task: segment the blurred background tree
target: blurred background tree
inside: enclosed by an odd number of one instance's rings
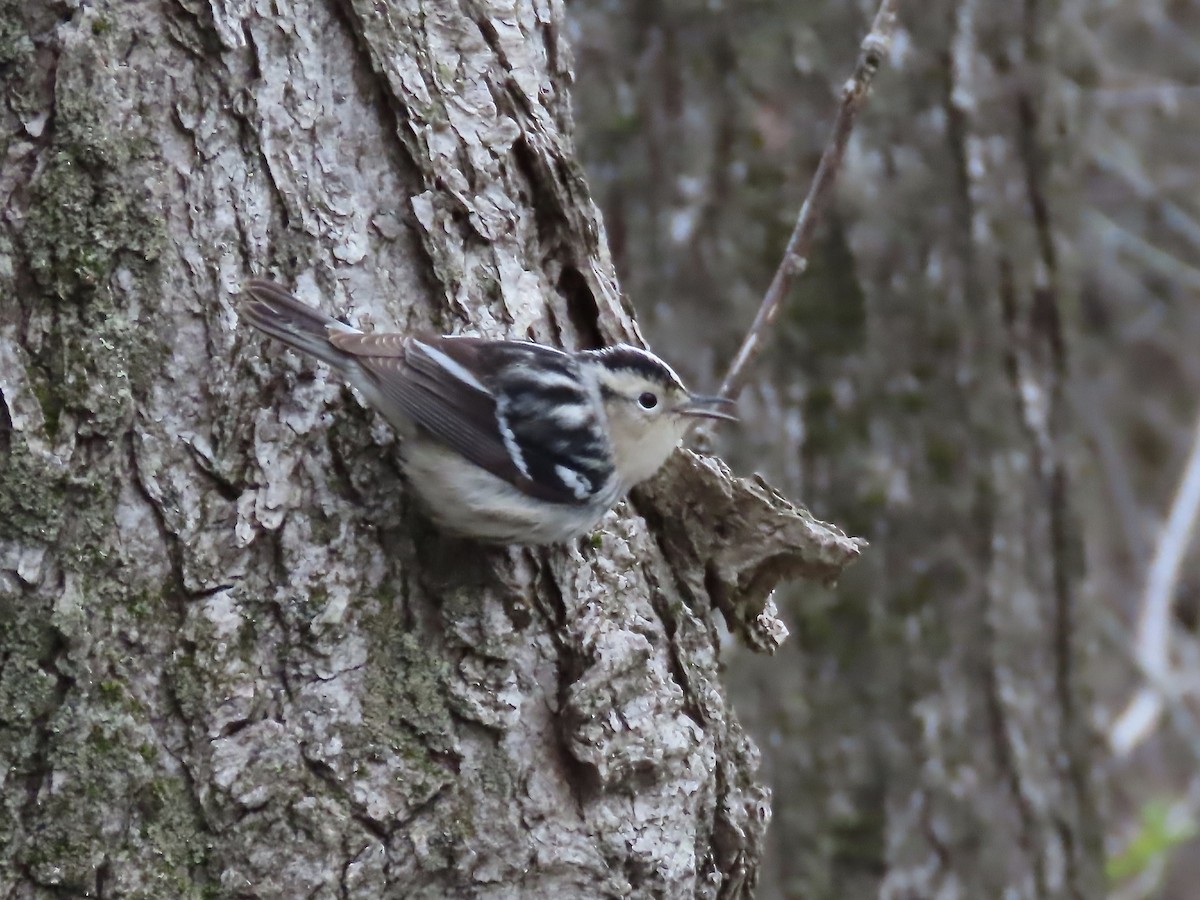
[[[740,712],[758,736],[776,797],[762,897],[1099,896],[1099,851],[1106,850],[1116,894],[1191,898],[1199,876],[1194,830],[1200,746],[1186,694],[1127,733],[1116,722],[1141,678],[1133,638],[1163,522],[1185,468],[1200,394],[1200,272],[1190,262],[1200,244],[1196,150],[1200,143],[1200,3],[942,2],[902,4],[900,34],[853,141],[815,252],[743,404],[744,426],[724,434],[722,451],[741,473],[759,470],[821,515],[872,541],[872,550],[835,592],[798,588],[783,601],[795,638],[774,659],[728,654]],[[817,162],[838,98],[877,3],[621,1],[571,5],[580,145],[623,282],[653,343],[699,384],[718,382],[771,276]],[[1156,646],[1172,693],[1196,684],[1196,559],[1189,556],[1174,596],[1169,650]]]

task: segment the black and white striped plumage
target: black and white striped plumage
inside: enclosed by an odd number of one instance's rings
[[[671,368],[649,352],[625,345],[574,354],[531,342],[495,341],[469,337],[364,333],[316,311],[269,281],[253,280],[245,288],[248,298],[240,310],[242,317],[263,332],[332,366],[398,429],[404,439],[402,453],[407,479],[431,516],[442,528],[459,534],[500,543],[549,543],[585,534],[635,484],[655,473],[681,439],[692,416],[733,418],[719,409],[729,401],[691,395]]]

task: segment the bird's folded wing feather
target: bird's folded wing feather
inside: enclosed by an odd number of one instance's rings
[[[411,420],[466,459],[534,497],[554,503],[578,504],[584,499],[558,479],[531,479],[527,460],[545,453],[542,448],[525,446],[513,451],[520,438],[510,429],[506,439],[497,409],[497,398],[490,373],[507,364],[515,347],[537,347],[484,341],[469,338],[415,337],[397,334],[332,333],[328,340],[340,349],[355,356],[366,375],[375,379],[378,389]]]

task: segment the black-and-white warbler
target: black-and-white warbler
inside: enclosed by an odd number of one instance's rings
[[[650,352],[627,345],[570,353],[532,342],[488,340],[474,337],[365,333],[319,312],[267,280],[248,282],[240,316],[261,331],[332,366],[400,431],[405,477],[433,520],[447,531],[491,542],[530,544],[564,541],[587,532],[630,488],[654,474],[680,442],[693,416],[730,419],[728,399],[691,395],[672,368]]]

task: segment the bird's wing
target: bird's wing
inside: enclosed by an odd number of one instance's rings
[[[545,406],[530,402],[530,388],[555,376],[565,385],[578,383],[576,364],[569,354],[532,343],[481,340],[477,338],[348,333],[331,333],[329,342],[354,357],[382,395],[409,419],[468,460],[532,496],[552,503],[581,504],[603,488],[611,470],[609,454],[581,474],[577,469],[573,445],[547,421]]]

